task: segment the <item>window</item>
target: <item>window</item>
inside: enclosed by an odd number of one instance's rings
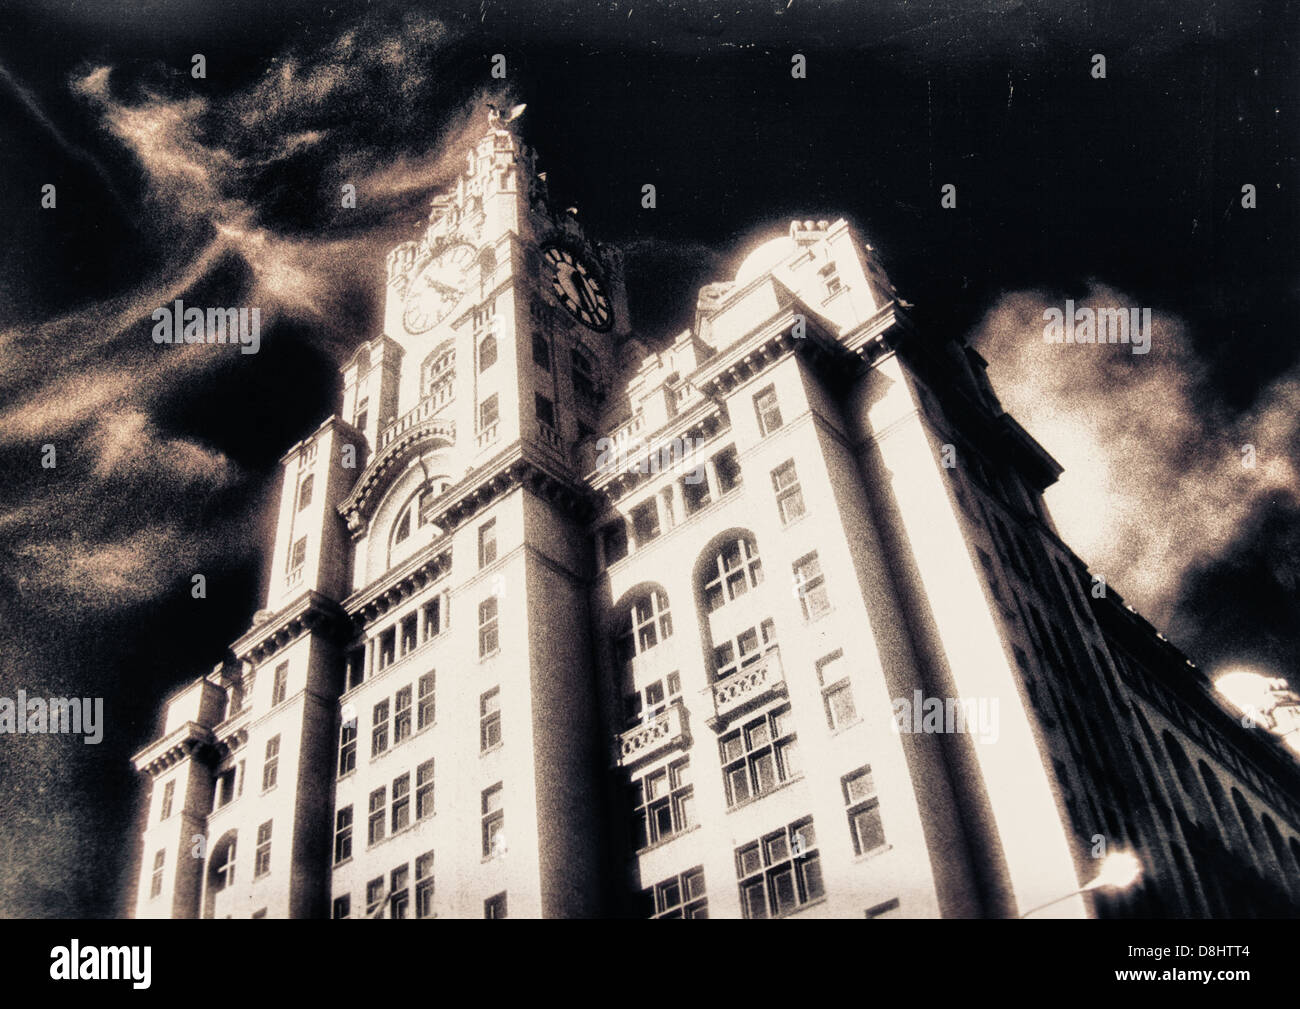
[[[704,587],[705,603],[708,611],[712,612],[743,595],[762,582],[761,561],[753,540],[745,536],[725,544],[714,557],[712,570],[706,570],[707,580]]]
[[[275,669],[271,702],[272,706],[278,705],[285,700],[287,693],[287,686],[289,663],[283,662]]]
[[[628,552],[628,539],[625,521],[620,518],[602,528],[601,535],[606,565],[610,565],[627,556]]]
[[[314,480],[314,474],[309,474],[304,477],[299,486],[297,509],[300,512],[310,505],[312,499],[312,495]]]
[[[720,745],[726,789],[727,805],[731,807],[769,792],[780,784],[790,780],[798,773],[797,742],[790,706],[786,705],[761,716],[722,738]]]
[[[431,672],[420,677],[418,683],[419,693],[417,719],[417,728],[422,729],[434,723],[436,709],[435,704],[435,673]]]
[[[742,475],[737,452],[735,446],[731,446],[712,458],[719,487],[720,494],[724,494],[742,485]]]
[[[393,726],[394,745],[402,742],[411,735],[412,723],[412,688],[408,686],[397,691],[395,698],[395,706]]]
[[[643,892],[643,899],[652,918],[659,919],[708,918],[703,866],[698,866],[677,876],[670,878]]]
[[[351,689],[361,684],[364,680],[365,658],[365,647],[359,647],[349,651],[347,659],[347,689]]]
[[[435,598],[423,606],[424,623],[423,632],[425,642],[439,634],[442,628],[441,599]]]
[[[898,910],[900,906],[900,899],[895,897],[874,906],[868,909],[864,912],[865,917],[870,919],[888,917],[893,917],[892,912]]]
[[[368,398],[363,398],[358,405],[354,425],[357,429],[363,431],[366,429],[368,420]]]
[[[430,759],[418,765],[416,773],[416,814],[418,820],[423,820],[434,814],[434,760]]]
[[[534,331],[532,335],[532,354],[533,360],[536,365],[549,372],[551,365],[550,343],[542,333]]]
[[[386,788],[382,786],[369,794],[368,845],[373,845],[385,839],[386,803]]]
[[[818,683],[822,686],[822,695],[829,728],[833,731],[841,728],[857,720],[857,716],[851,686],[842,651],[838,650],[832,654],[822,659],[817,664]]]
[[[535,392],[535,413],[538,420],[543,424],[551,428],[555,428],[555,416],[553,403],[550,399]]]
[[[258,827],[255,856],[254,879],[269,874],[271,865],[271,853],[272,821],[266,821]]]
[[[221,772],[217,779],[217,801],[216,805],[220,808],[232,801],[235,797],[236,770],[232,767]]]
[[[382,905],[384,893],[384,878],[381,876],[369,881],[366,888],[367,900],[366,912],[368,917],[374,915]]]
[[[828,612],[831,608],[824,578],[817,553],[813,552],[796,561],[793,566],[794,578],[805,620],[814,620]]]
[[[170,817],[172,810],[176,783],[174,779],[167,782],[164,788],[161,803],[161,812],[160,819],[165,820]]]
[[[485,751],[501,743],[502,739],[499,688],[493,688],[480,696],[480,751]]]
[[[409,864],[405,864],[392,870],[390,877],[390,918],[395,919],[406,919],[409,900]]]
[[[343,895],[333,899],[332,912],[332,919],[346,919],[350,917],[350,895]]]
[[[355,719],[341,725],[338,773],[341,776],[352,772],[356,766],[357,728]]]
[[[483,568],[494,562],[497,556],[496,519],[491,519],[479,527],[478,534],[478,553],[479,567]]]
[[[497,339],[493,333],[487,333],[479,343],[479,373],[485,371],[497,361]]]
[[[403,511],[395,524],[393,538],[394,545],[400,544],[410,537],[411,525],[412,510],[408,505]]]
[[[388,748],[389,734],[389,700],[384,700],[374,706],[372,714],[372,743],[371,754],[372,758],[385,752]]]
[[[305,564],[307,540],[305,536],[298,539],[292,546],[290,556],[288,568],[290,572],[295,572]]]
[[[379,635],[379,669],[382,670],[395,661],[396,653],[396,627],[390,627]]]
[[[823,896],[824,889],[812,818],[806,818],[750,844],[736,849],[736,863],[743,914],[747,918],[768,918],[787,914]]]
[[[661,590],[656,588],[634,599],[627,607],[620,621],[615,642],[615,656],[618,663],[630,662],[634,656],[644,653],[672,635],[672,623],[667,595]]]
[[[392,787],[392,833],[395,834],[409,826],[410,822],[410,776],[409,772],[394,779]]]
[[[165,849],[161,849],[156,852],[152,872],[150,894],[151,899],[160,895],[163,887],[163,876],[165,861]]]
[[[710,503],[711,493],[707,477],[702,467],[699,471],[700,478],[697,482],[693,482],[690,476],[683,478],[680,482],[685,512],[688,516],[695,513]]]
[[[481,800],[482,816],[482,852],[484,857],[495,856],[503,845],[504,815],[502,804],[503,783],[497,783],[482,792]]]
[[[484,431],[496,424],[499,418],[498,403],[498,394],[492,394],[482,401],[479,408],[479,426],[480,432]]]
[[[796,471],[795,462],[791,458],[772,472],[771,476],[782,524],[788,524],[805,513],[805,506]]]
[[[268,740],[266,745],[262,784],[263,792],[272,788],[277,784],[278,768],[278,758],[280,747],[280,735],[278,734]]]
[[[685,757],[668,766],[648,773],[632,784],[633,834],[636,848],[641,849],[672,837],[693,826],[693,786],[691,782],[689,757]]]
[[[217,863],[214,878],[214,889],[218,891],[233,883],[236,860],[236,839],[232,838],[226,847],[224,857]]]
[[[665,698],[664,681],[658,679],[645,687],[643,692],[639,691],[625,696],[624,703],[628,729],[634,727],[642,720],[643,709],[647,720],[658,715],[667,707],[667,703],[679,694],[681,689],[680,674],[674,671],[667,676],[667,698]]]
[[[352,858],[353,806],[349,805],[340,809],[336,813],[336,819],[334,843],[334,863],[338,864]]]
[[[503,919],[507,917],[507,894],[503,892],[485,900],[484,905],[484,919]]]
[[[773,386],[768,386],[753,397],[761,436],[765,436],[780,428],[783,423],[775,390]]]
[[[414,650],[418,645],[418,628],[419,618],[417,613],[411,613],[400,621],[400,629],[401,633],[400,644],[401,653],[403,656]]]
[[[842,778],[842,785],[851,837],[856,855],[862,855],[876,850],[884,846],[886,841],[881,820],[878,801],[870,767],[866,766]]]
[[[574,390],[577,397],[587,403],[595,403],[599,399],[599,395],[594,377],[594,365],[588,356],[582,351],[576,348],[571,352],[571,374]]]
[[[661,531],[656,499],[652,497],[630,511],[638,548],[657,537]]]
[[[417,857],[415,864],[416,868],[415,917],[419,919],[434,917],[433,903],[434,891],[433,869],[434,853],[430,851]]]
[[[498,650],[498,599],[494,596],[490,596],[479,604],[479,652],[480,658],[488,656]]]
[[[750,665],[759,660],[768,647],[775,642],[775,630],[773,621],[769,618],[763,621],[759,628],[749,628],[733,639],[715,647],[713,653],[715,680],[721,680],[742,668]]]

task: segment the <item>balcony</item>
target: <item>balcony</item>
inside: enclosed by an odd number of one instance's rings
[[[563,455],[563,441],[559,434],[552,427],[547,424],[539,422],[538,427],[538,438],[541,443],[559,454]]]
[[[478,434],[476,439],[477,447],[481,449],[495,441],[497,439],[499,427],[499,422],[494,422],[486,427]]]
[[[619,768],[633,767],[667,750],[675,748],[685,749],[690,741],[687,730],[685,710],[680,701],[676,701],[645,723],[615,736],[616,763]]]
[[[427,421],[434,425],[444,428],[444,432],[449,439],[454,439],[454,426],[452,420],[431,420],[435,412],[450,401],[451,382],[447,381],[434,388],[431,395],[422,400],[417,406],[390,424],[380,433],[378,451],[381,452],[397,438],[403,434],[422,425]]]
[[[759,660],[732,673],[711,685],[715,715],[705,721],[711,730],[719,731],[735,718],[751,708],[776,695],[787,695],[787,688],[779,655],[779,648],[774,646],[762,655]]]

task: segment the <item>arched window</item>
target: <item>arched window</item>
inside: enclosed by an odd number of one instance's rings
[[[447,340],[438,346],[425,360],[421,369],[421,396],[427,398],[442,384],[449,381],[454,377],[455,349],[453,340]]]
[[[452,482],[445,477],[431,480],[413,494],[399,512],[390,534],[390,564],[404,556],[399,550],[416,532],[432,525],[431,518],[436,509],[437,503]],[[441,533],[435,525],[432,532],[435,537]]]
[[[615,645],[616,662],[622,664],[647,651],[672,635],[672,624],[668,598],[662,590],[653,588],[638,596],[624,606],[618,617]]]
[[[1237,788],[1232,788],[1232,797],[1236,810],[1250,842],[1256,849],[1260,848],[1259,830],[1253,812],[1241,793]]]
[[[703,592],[707,611],[712,612],[742,596],[750,589],[758,586],[762,581],[761,561],[754,540],[746,534],[723,544],[713,557],[711,564],[705,566]]]
[[[1162,733],[1162,739],[1167,753],[1173,765],[1185,795],[1189,799],[1194,820],[1203,824],[1206,820],[1213,821],[1213,816],[1189,759],[1178,740],[1167,730]]]
[[[493,365],[497,359],[497,340],[495,334],[489,333],[482,338],[479,344],[479,371],[483,372]]]
[[[216,895],[235,882],[236,846],[237,832],[232,830],[221,836],[209,853],[204,910],[204,917],[211,918],[213,914]]]
[[[1287,870],[1287,858],[1286,847],[1279,831],[1271,817],[1267,814],[1263,814],[1261,818],[1265,834],[1271,846],[1279,868],[1284,875],[1288,875]]]
[[[1226,794],[1215,773],[1204,760],[1199,760],[1198,770],[1215,809],[1224,827],[1238,844],[1244,844],[1246,840],[1234,816]]]

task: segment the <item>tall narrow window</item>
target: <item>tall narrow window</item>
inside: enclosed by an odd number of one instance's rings
[[[765,436],[780,428],[783,422],[774,386],[769,386],[755,395],[754,402],[760,434]]]
[[[555,417],[554,406],[552,402],[548,397],[535,393],[535,411],[537,419],[543,424],[551,428],[555,428]]]
[[[714,456],[712,460],[719,488],[720,493],[725,494],[741,485],[743,478],[737,451],[734,446],[731,446]]]
[[[175,787],[176,783],[174,779],[167,782],[164,788],[161,803],[161,811],[160,820],[165,820],[171,816],[175,791]]]
[[[289,664],[285,661],[275,669],[271,705],[276,706],[283,702],[287,695],[287,687]]]
[[[479,342],[479,372],[485,371],[497,361],[497,340],[495,334],[489,333]]]
[[[502,738],[499,688],[493,688],[480,696],[480,751],[485,751],[499,744]]]
[[[371,757],[377,756],[383,753],[388,749],[389,737],[389,701],[385,700],[374,705],[372,716],[372,740]]]
[[[334,842],[334,863],[338,864],[352,858],[353,806],[349,805],[340,809],[336,813],[336,822]]]
[[[367,883],[366,892],[367,900],[366,913],[368,917],[373,916],[379,911],[382,905],[385,889],[385,878],[381,876],[371,880]]]
[[[478,543],[479,567],[483,568],[494,562],[497,556],[496,519],[491,519],[481,525],[478,531]]]
[[[823,702],[829,728],[834,731],[854,722],[857,716],[849,678],[842,650],[838,650],[832,654],[822,659],[817,664],[817,674],[819,683],[822,687]]]
[[[312,497],[314,478],[314,474],[309,474],[304,477],[299,486],[297,510],[301,511],[308,507],[312,501]]]
[[[423,609],[424,619],[423,633],[425,642],[441,633],[442,623],[441,599],[435,598],[424,605]]]
[[[484,919],[503,919],[507,917],[507,894],[503,892],[485,900],[484,905]]]
[[[571,374],[574,390],[577,397],[586,403],[593,404],[599,399],[599,395],[594,374],[594,365],[589,357],[582,351],[576,348],[571,352]]]
[[[278,774],[278,759],[280,748],[280,735],[278,734],[267,741],[265,751],[262,787],[264,792],[276,786]]]
[[[356,769],[357,728],[355,719],[341,725],[338,771],[340,776],[347,774]]]
[[[432,815],[434,811],[434,760],[430,759],[418,765],[416,773],[416,805],[417,819],[422,820]]]
[[[163,887],[163,878],[165,862],[165,849],[161,849],[156,852],[153,867],[151,879],[150,898],[154,898],[160,895]]]
[[[408,686],[397,691],[395,698],[395,706],[393,728],[394,744],[400,743],[411,735],[412,727],[412,688]]]
[[[532,335],[532,355],[534,363],[546,371],[550,371],[551,363],[550,343],[542,333],[534,331]]]
[[[479,414],[479,426],[480,432],[484,431],[496,424],[499,418],[498,397],[495,393],[486,398],[480,403]]]
[[[419,692],[417,726],[420,730],[434,723],[436,710],[435,705],[435,672],[431,672],[420,677],[418,682]]]
[[[490,596],[479,604],[479,653],[481,658],[490,655],[498,650],[498,601],[496,596]]]
[[[304,536],[298,539],[292,546],[289,560],[288,569],[291,573],[296,571],[304,566],[306,555],[307,538]]]
[[[392,786],[392,833],[396,834],[410,825],[410,776],[409,772],[394,779]]]
[[[793,566],[795,584],[797,588],[804,618],[813,621],[831,609],[824,578],[817,553],[813,552],[799,559]]]
[[[497,783],[482,792],[481,798],[482,820],[482,853],[484,857],[495,856],[501,852],[504,835],[503,783]]]
[[[364,647],[353,648],[348,654],[347,661],[347,689],[351,689],[361,684],[364,680],[365,660],[365,651]]]
[[[434,853],[430,851],[417,857],[415,873],[416,877],[415,912],[416,918],[430,918],[434,916],[433,902],[434,894],[434,882],[433,875]]]
[[[631,517],[638,547],[642,546],[657,537],[661,531],[656,498],[652,497],[631,510]]]
[[[688,516],[698,511],[710,503],[711,495],[709,483],[703,465],[698,470],[693,472],[679,481],[681,488],[685,511]]]
[[[390,627],[379,635],[378,644],[378,665],[381,670],[392,664],[396,657],[396,627]]]
[[[364,432],[367,426],[368,420],[368,399],[363,398],[358,405],[354,425],[359,430]]]
[[[368,845],[373,845],[385,839],[386,811],[386,787],[381,787],[370,792],[369,799],[368,832]]]
[[[269,874],[271,866],[271,853],[272,821],[266,821],[258,827],[256,844],[254,877],[257,878]]]
[[[772,480],[782,524],[788,524],[806,513],[801,489],[798,479],[794,460],[790,459],[771,472]]]
[[[856,855],[862,855],[883,847],[886,841],[880,816],[879,805],[870,767],[863,767],[841,779],[851,837]]]
[[[400,626],[401,635],[400,644],[401,653],[403,656],[414,650],[419,645],[418,631],[419,617],[417,613],[412,613],[402,619]]]
[[[620,518],[602,528],[601,534],[606,565],[610,565],[627,556],[628,552],[628,540],[626,522]]]

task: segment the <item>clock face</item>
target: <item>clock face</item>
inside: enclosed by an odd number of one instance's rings
[[[476,257],[473,247],[464,243],[457,243],[445,249],[428,262],[413,278],[407,290],[404,305],[403,324],[410,333],[422,333],[432,328],[449,315],[461,301],[466,289],[465,272]]]
[[[576,318],[591,329],[602,331],[610,330],[613,320],[611,304],[597,270],[565,248],[553,245],[542,248],[542,253],[551,287],[559,303]]]

